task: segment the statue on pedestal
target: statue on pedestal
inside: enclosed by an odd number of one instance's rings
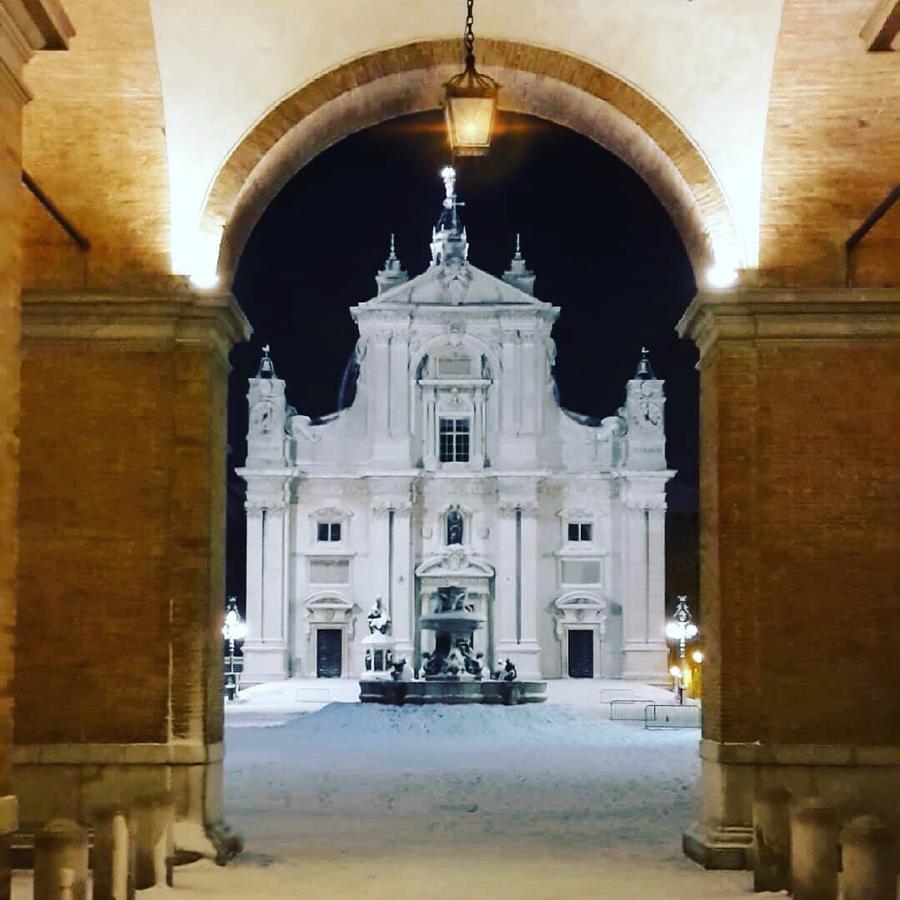
[[[377,595],[374,603],[367,617],[370,634],[374,634],[378,633],[384,635],[389,634],[391,620],[388,611],[384,609],[380,595]]]

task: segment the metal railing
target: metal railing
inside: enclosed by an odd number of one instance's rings
[[[610,711],[610,719],[614,721],[643,721],[646,707],[654,705],[654,701],[641,699],[629,698],[622,698],[609,701]]]
[[[691,704],[660,704],[655,702],[647,704],[644,710],[644,729],[683,728],[699,728],[701,724],[701,709],[699,705]]]

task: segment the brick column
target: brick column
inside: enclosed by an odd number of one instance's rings
[[[894,624],[900,619],[897,579],[898,488],[896,408],[900,291],[883,289],[739,290],[698,295],[679,323],[679,334],[695,339],[701,353],[701,602],[705,645],[701,822],[684,837],[687,854],[713,867],[744,867],[751,834],[751,808],[757,786],[782,786],[796,796],[815,784],[818,795],[838,804],[850,790],[859,808],[881,815],[897,827],[900,761],[900,664]]]
[[[231,297],[184,293],[162,296],[87,295],[25,295],[23,309],[22,449],[19,655],[15,674],[16,734],[14,780],[25,825],[60,816],[77,817],[82,807],[112,800],[125,804],[148,791],[172,791],[178,822],[175,836],[181,848],[213,853],[203,827],[219,819],[222,742],[222,663],[221,624],[224,594],[225,423],[228,349],[249,334],[246,321]]]
[[[22,79],[24,67],[34,52],[43,49],[65,49],[73,29],[57,0],[38,0],[27,6],[0,0],[0,150],[0,321],[0,536],[0,654],[0,900],[8,898],[10,892],[8,846],[18,822],[17,802],[11,791],[10,778],[13,725],[13,697],[11,687],[14,662],[14,632],[16,625],[17,516],[19,468],[20,360],[21,222],[24,194],[21,159],[22,108],[31,97]]]

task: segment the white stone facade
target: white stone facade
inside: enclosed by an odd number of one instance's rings
[[[466,235],[457,218],[452,176],[446,176],[447,199],[432,241],[432,265],[410,281],[392,250],[384,270],[377,275],[378,295],[350,310],[359,328],[357,394],[350,407],[316,422],[293,411],[268,356],[250,382],[248,456],[240,475],[247,481],[247,640],[245,644],[245,684],[301,675],[361,675],[367,613],[377,595],[390,611],[396,658],[406,657],[416,669],[433,636],[417,627],[440,587],[460,587],[484,623],[474,636],[489,665],[509,657],[522,677],[617,676],[655,682],[665,681],[664,596],[665,484],[674,473],[665,466],[663,382],[653,377],[646,359],[627,386],[624,407],[598,423],[558,407],[552,377],[555,348],[550,332],[560,310],[532,295],[534,278],[518,250],[509,271],[498,279],[469,264]]]

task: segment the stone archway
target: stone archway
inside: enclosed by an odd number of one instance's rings
[[[510,41],[483,39],[478,44],[482,66],[502,83],[501,108],[534,115],[584,134],[618,156],[643,178],[667,210],[681,236],[699,282],[713,261],[726,259],[739,266],[743,256],[731,211],[715,176],[697,146],[667,112],[638,89],[609,72],[561,52]],[[459,66],[457,40],[444,39],[414,43],[373,53],[342,65],[293,92],[270,110],[239,142],[221,166],[209,190],[201,220],[204,231],[222,234],[218,270],[225,283],[231,282],[241,252],[260,215],[292,176],[314,156],[351,133],[398,116],[434,109],[440,106],[442,85]]]

